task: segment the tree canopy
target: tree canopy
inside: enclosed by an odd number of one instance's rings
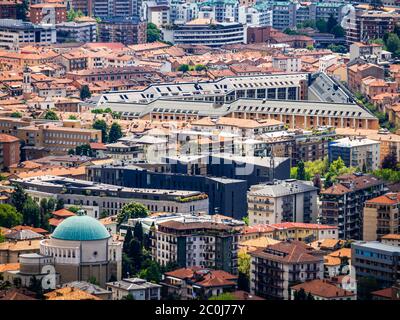
[[[160,41],[161,39],[161,32],[154,23],[148,23],[147,26],[147,42],[153,42]]]
[[[86,99],[91,97],[91,93],[89,88],[88,85],[83,85],[80,91],[80,99],[82,100],[86,100]]]
[[[118,224],[120,224],[127,221],[128,219],[133,218],[143,218],[148,216],[149,212],[147,208],[147,207],[142,204],[134,202],[130,202],[132,203],[125,204],[122,208],[120,212],[117,216],[117,220]]]
[[[53,111],[50,110],[46,112],[44,116],[44,119],[51,120],[59,120],[58,116],[57,115],[54,111]]]
[[[114,122],[113,122],[110,128],[108,136],[108,141],[109,143],[113,143],[115,142],[123,136],[121,127],[118,123]]]
[[[102,136],[102,142],[105,143],[108,141],[108,137],[107,132],[108,128],[107,123],[103,120],[99,119],[95,121],[92,126],[93,128],[94,129],[101,130]]]
[[[17,210],[12,206],[8,204],[0,204],[0,226],[7,228],[11,228],[17,225],[19,225],[23,222],[23,218],[21,213],[17,212]]]

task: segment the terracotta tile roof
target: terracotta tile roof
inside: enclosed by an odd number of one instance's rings
[[[178,221],[165,221],[167,222],[159,223],[159,228],[161,227],[172,228],[170,229],[180,230],[203,229],[210,229],[226,231],[232,230],[232,227],[218,223],[206,222],[193,222],[185,223]]]
[[[291,287],[293,289],[297,291],[303,288],[305,292],[320,297],[329,298],[350,297],[356,295],[351,292],[338,287],[330,282],[326,280],[315,279],[317,280],[308,281]]]
[[[339,195],[347,193],[351,191],[351,190],[344,186],[345,185],[339,184],[335,184],[330,187],[326,189],[321,192],[323,194],[328,194]]]
[[[101,299],[93,295],[79,289],[72,287],[65,287],[50,292],[45,294],[44,295],[47,301],[48,300],[101,300]]]
[[[400,193],[389,193],[384,195],[368,200],[367,203],[374,204],[391,205],[400,203]]]
[[[0,264],[0,273],[7,271],[12,271],[19,270],[20,266],[20,264],[18,263],[8,263],[6,264]]]
[[[381,239],[390,240],[400,240],[400,234],[387,234],[383,236],[382,235]]]
[[[66,218],[67,217],[75,216],[76,214],[66,209],[61,209],[53,212],[52,213],[54,216]]]
[[[3,143],[8,143],[21,141],[18,138],[10,135],[4,134],[0,134],[0,142]]]
[[[0,243],[0,251],[27,251],[32,251],[39,250],[40,246],[40,241],[42,240],[27,240],[27,241],[7,242]]]
[[[48,231],[42,228],[37,228],[29,226],[24,226],[20,225],[12,228],[12,230],[18,230],[16,231],[25,230],[30,230],[40,234],[45,234],[49,233]]]
[[[216,270],[206,269],[199,267],[194,267],[190,268],[183,268],[168,272],[164,274],[167,276],[189,281],[198,285],[205,287],[235,286],[236,284],[237,276],[231,274],[225,271],[221,270]]]
[[[378,297],[387,299],[392,300],[400,300],[400,298],[398,298],[396,294],[396,290],[393,288],[386,288],[384,289],[383,289],[371,292],[371,295]]]
[[[333,250],[342,245],[343,244],[343,240],[333,239],[320,239],[322,240],[318,240],[311,243],[310,246],[316,250],[325,249]]]
[[[322,258],[312,255],[313,249],[302,242],[296,241],[286,242],[282,242],[272,245],[271,245],[264,249],[258,249],[250,253],[250,255],[258,257],[269,260],[276,261],[283,263],[291,264],[298,263],[303,263],[322,262]]]
[[[100,143],[91,143],[89,144],[91,149],[96,150],[107,150],[106,146],[104,145],[106,144]]]
[[[34,294],[32,293],[29,294],[31,295],[24,294],[28,292],[27,291],[19,289],[10,289],[12,290],[0,291],[0,300],[21,300],[19,301],[26,300],[38,300],[34,298],[35,297],[29,296]]]
[[[54,226],[52,227],[57,227],[64,219],[49,218],[51,219],[48,220],[49,225]]]

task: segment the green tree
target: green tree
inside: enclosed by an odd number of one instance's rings
[[[206,66],[202,64],[197,64],[196,66],[195,64],[194,70],[197,71],[201,71],[206,70]]]
[[[336,38],[343,38],[345,35],[345,30],[340,25],[336,25],[331,29],[330,33],[332,33],[335,37]]]
[[[149,212],[147,208],[147,207],[142,204],[134,202],[130,202],[132,203],[125,204],[122,208],[120,212],[117,217],[117,221],[119,225],[124,222],[131,218],[143,218],[148,216]]]
[[[62,198],[58,198],[60,199],[57,199],[56,206],[55,210],[60,210],[64,208],[64,200]]]
[[[108,136],[108,141],[109,143],[113,143],[115,142],[123,136],[121,127],[118,123],[114,122],[113,122],[110,129]]]
[[[326,25],[328,32],[332,33],[333,28],[338,25],[337,20],[332,16],[334,15],[330,15],[327,21]]]
[[[15,118],[22,118],[22,114],[21,113],[16,111],[17,112],[12,112],[10,116],[10,117]]]
[[[27,14],[29,10],[29,5],[30,1],[28,0],[23,0],[22,2],[17,5],[17,7],[16,18],[19,20],[27,21]]]
[[[75,154],[76,155],[92,157],[94,156],[94,152],[91,148],[89,144],[84,144],[82,145],[76,146],[75,150],[73,149],[71,149],[71,154]]]
[[[30,226],[39,227],[40,225],[40,209],[37,203],[29,196],[28,196],[27,200],[24,204],[22,209],[23,223]]]
[[[18,212],[22,212],[23,207],[25,203],[27,200],[28,196],[22,187],[18,184],[14,184],[14,192],[12,193],[11,200],[12,205],[15,207]]]
[[[105,143],[108,141],[107,133],[108,129],[107,123],[103,120],[97,120],[92,124],[93,129],[101,130],[102,136],[102,142]]]
[[[22,215],[12,206],[8,204],[0,204],[0,226],[7,228],[11,228],[22,223],[23,219]]]
[[[357,282],[357,296],[359,300],[370,300],[372,299],[371,292],[378,290],[380,287],[378,282],[376,278],[370,277],[358,277]]]
[[[319,31],[323,33],[327,33],[329,31],[328,29],[327,22],[323,19],[318,19],[316,22],[316,27]]]
[[[58,116],[57,115],[54,111],[53,111],[50,110],[46,112],[44,116],[44,119],[51,120],[59,120]]]
[[[131,294],[127,294],[129,295],[123,296],[121,300],[132,300],[130,301],[135,300],[133,295]]]
[[[242,218],[242,220],[248,227],[249,223],[249,218],[250,217],[246,216]]]
[[[388,37],[386,41],[386,46],[387,50],[393,53],[396,53],[400,48],[400,40],[398,35],[394,33],[389,33]]]
[[[302,287],[300,290],[296,290],[294,293],[294,300],[303,300],[301,301],[307,300],[307,295],[304,289]]]
[[[132,239],[133,241],[133,236],[131,227],[128,227],[128,228],[125,235],[123,245],[123,252],[127,253],[128,255],[130,246]]]
[[[250,270],[251,258],[249,254],[243,251],[239,251],[238,254],[238,270],[239,274],[238,281],[238,285],[239,289],[246,291],[248,291],[250,282]]]
[[[304,162],[302,161],[300,161],[297,166],[297,179],[300,180],[306,180],[306,175]]]
[[[146,279],[146,280],[150,282],[159,283],[161,280],[162,276],[159,264],[156,262],[152,260],[148,260],[148,264],[147,268],[141,270],[139,274],[140,278]]]
[[[161,37],[161,32],[154,23],[148,23],[147,26],[147,42],[155,42],[160,41]]]
[[[314,50],[314,46],[312,45],[308,45],[306,48],[306,49],[311,51]]]
[[[130,244],[128,250],[128,255],[132,262],[132,268],[135,273],[140,271],[142,266],[143,258],[143,252],[141,242],[136,239],[135,238],[130,241]]]
[[[80,91],[80,99],[84,101],[85,99],[86,101],[86,99],[91,97],[91,93],[89,88],[88,85],[83,85]]]
[[[78,119],[75,115],[71,115],[67,118],[70,120],[78,120]]]
[[[189,65],[185,64],[180,65],[177,69],[178,71],[183,72],[184,72],[184,73],[189,71],[190,68]]]
[[[143,228],[141,222],[137,222],[134,227],[133,234],[134,238],[138,240],[141,244],[142,246],[143,244],[144,237]]]

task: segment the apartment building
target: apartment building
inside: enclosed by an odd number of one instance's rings
[[[103,108],[103,104],[118,102],[148,103],[160,99],[176,99],[188,101],[195,101],[214,102],[219,105],[225,103],[232,103],[236,100],[241,98],[254,99],[307,100],[308,94],[308,74],[302,73],[297,73],[293,74],[279,74],[233,77],[227,77],[212,81],[205,81],[152,84],[141,90],[136,90],[115,92],[103,93],[98,103],[98,107]]]
[[[27,189],[25,190],[39,203],[41,199],[45,198],[54,197],[58,199],[63,199],[66,205],[87,207],[91,207],[91,211],[94,218],[99,218],[101,214],[116,215],[120,212],[123,206],[134,201],[142,204],[147,207],[150,212],[165,212],[187,214],[196,214],[208,211],[208,198],[206,194],[196,191],[171,190],[136,188],[125,188],[112,185],[96,183],[88,181],[70,178],[45,175],[24,179],[15,180]]]
[[[64,155],[71,149],[75,149],[77,146],[91,143],[101,141],[101,132],[100,130],[69,127],[52,124],[39,124],[35,125],[31,125],[18,128],[16,136],[20,139],[25,142],[25,146],[29,146],[37,148],[44,148],[54,155]]]
[[[161,283],[165,292],[165,296],[170,297],[170,296],[177,297],[181,300],[204,299],[208,299],[212,296],[217,296],[223,293],[235,291],[237,286],[237,276],[221,270],[215,270],[198,267],[192,267],[188,268],[182,268],[165,273],[163,281]]]
[[[53,25],[67,21],[67,8],[65,4],[57,3],[40,3],[38,4],[31,4],[29,8],[30,15],[29,16],[30,21],[35,24],[49,24]]]
[[[13,51],[18,51],[21,45],[28,43],[33,43],[52,44],[56,42],[56,31],[54,26],[45,25],[36,25],[30,22],[25,22],[21,20],[5,19],[0,19],[0,48],[2,48]]]
[[[326,239],[338,239],[338,227],[326,225],[309,223],[291,222],[282,222],[284,223],[270,224],[260,224],[244,227],[239,240],[243,241],[265,237],[271,238],[278,241],[295,241],[293,240],[302,241],[308,243],[315,241],[318,241]]]
[[[110,184],[134,188],[142,188],[195,191],[203,192],[208,195],[209,205],[207,212],[211,214],[218,213],[239,219],[246,215],[247,207],[246,199],[247,181],[238,179],[234,179],[201,175],[196,175],[177,173],[172,173],[168,168],[153,169],[138,166],[141,164],[127,163],[116,163],[112,165],[105,165],[91,166],[87,167],[87,180],[95,182]]]
[[[394,32],[395,25],[399,19],[398,15],[392,12],[369,10],[364,10],[356,10],[354,17],[350,17],[350,15],[346,17],[346,40],[348,44],[355,42],[366,41],[364,40],[383,38],[386,33]]]
[[[337,177],[338,182],[320,193],[321,209],[321,223],[338,226],[339,234],[339,239],[361,239],[363,235],[363,215],[364,205],[366,201],[379,196],[385,193],[387,189],[384,182],[370,175],[358,174],[350,174]]]
[[[265,248],[260,248],[249,253],[251,257],[250,276],[250,293],[267,299],[278,300],[288,300],[290,293],[290,287],[298,283],[318,279],[323,279],[323,257],[304,243],[295,241],[291,242],[284,242],[270,245]]]
[[[315,280],[309,281],[291,287],[291,299],[295,300],[296,293],[303,289],[306,294],[310,294],[316,300],[327,300],[331,301],[340,300],[357,300],[357,296],[356,293],[344,289],[339,286],[341,285],[332,281],[324,279],[317,279]]]
[[[112,292],[111,299],[114,300],[122,300],[125,296],[131,295],[134,300],[160,300],[161,296],[161,285],[156,284],[139,278],[125,278],[119,281],[109,282],[105,284],[108,291]]]
[[[382,53],[383,45],[375,43],[359,42],[355,42],[350,45],[350,61],[352,61],[358,58],[366,58],[370,56],[375,56],[380,59]]]
[[[400,235],[398,234],[387,234],[381,237],[381,243],[391,245],[400,247]]]
[[[399,211],[400,205],[400,194],[396,193],[387,193],[387,194],[371,199],[366,202],[364,207],[363,228],[363,241],[372,241],[381,240],[384,236],[389,234],[396,235],[400,233]]]
[[[110,18],[103,19],[99,22],[98,27],[98,37],[100,42],[119,42],[128,45],[139,44],[147,42],[147,26],[146,22],[138,20],[137,18],[121,18],[116,17]]]
[[[361,92],[361,88],[362,80],[367,77],[373,77],[377,79],[384,79],[384,69],[376,65],[369,63],[365,63],[361,64],[357,63],[349,66],[347,70],[348,76],[347,74],[348,84],[349,88],[355,92]]]
[[[295,56],[278,55],[272,57],[272,67],[275,69],[280,70],[286,73],[291,73],[300,72],[300,71],[302,67],[300,58]]]
[[[199,45],[213,47],[219,47],[230,44],[246,43],[246,36],[244,27],[241,23],[235,22],[216,22],[215,20],[207,18],[209,19],[195,19],[183,25],[177,26],[175,29],[163,31],[164,40],[169,41],[175,44],[188,45]]]
[[[238,247],[237,243],[239,238],[238,232],[233,227],[220,223],[168,221],[163,223],[159,223],[154,233],[151,252],[154,260],[158,262],[162,265],[166,265],[169,262],[176,262],[180,267],[187,268],[195,266],[226,271],[233,274],[237,274],[237,257]]]
[[[352,265],[355,269],[357,279],[368,277],[374,278],[379,284],[381,288],[385,288],[390,287],[398,281],[399,277],[400,247],[381,243],[376,241],[367,242],[363,241],[352,243],[351,247],[352,251]]]
[[[8,169],[12,165],[20,163],[20,150],[21,144],[19,139],[13,136],[5,134],[0,134],[0,170]]]
[[[16,19],[17,17],[17,13],[18,9],[21,4],[21,1],[17,0],[4,0],[0,1],[0,19]]]
[[[330,163],[340,158],[342,159],[347,167],[355,167],[364,172],[376,170],[380,167],[380,142],[364,138],[354,137],[348,137],[330,142],[328,146],[328,155]]]
[[[270,184],[253,185],[247,194],[249,223],[250,225],[263,224],[271,224],[285,222],[304,222],[308,223],[316,220],[318,214],[317,201],[317,188],[305,182],[292,179],[281,181],[275,181]]]
[[[78,21],[71,21],[69,22],[58,23],[56,26],[57,36],[57,42],[67,42],[73,40],[77,42],[84,42],[82,43],[91,42],[97,42],[97,21],[86,21],[82,22]]]

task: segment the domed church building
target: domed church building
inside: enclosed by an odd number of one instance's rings
[[[84,215],[77,215],[66,219],[58,225],[49,239],[45,239],[40,242],[40,255],[48,257],[52,257],[54,267],[59,277],[60,284],[75,281],[82,281],[95,280],[101,286],[113,279],[121,280],[122,242],[114,241],[112,237],[105,227],[97,219]]]

